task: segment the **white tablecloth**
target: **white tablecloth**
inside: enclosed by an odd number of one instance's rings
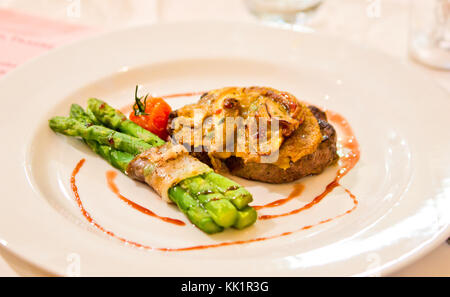
[[[256,21],[247,11],[241,0],[106,0],[92,0],[86,1],[70,0],[0,0],[0,8],[8,8],[47,17],[83,24],[108,30],[123,26],[130,26],[147,23],[194,20],[218,20],[255,22]],[[412,64],[423,71],[424,75],[431,76],[439,84],[450,92],[450,72],[435,71],[413,63],[409,58],[407,50],[409,0],[324,0],[324,4],[320,8],[312,22],[313,28],[319,31],[327,32],[355,42],[362,45],[376,48],[399,59],[405,63]],[[444,243],[428,255],[403,269],[393,274],[393,276],[450,276],[450,245]],[[43,271],[26,263],[0,248],[0,276],[33,276],[46,275]]]

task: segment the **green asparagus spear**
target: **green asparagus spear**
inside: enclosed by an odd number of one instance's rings
[[[92,98],[88,100],[88,107],[99,121],[106,126],[112,129],[120,131],[124,133],[141,139],[152,146],[162,146],[165,142],[157,136],[128,119],[124,114],[108,105],[108,104],[98,99]]]
[[[238,211],[238,217],[235,224],[234,223],[233,227],[240,230],[250,226],[254,224],[256,222],[257,218],[257,214],[256,210],[252,207],[248,206],[247,207],[243,209]]]
[[[169,196],[172,201],[188,216],[189,220],[199,228],[205,232],[209,234],[220,232],[224,229],[217,225],[210,215],[199,203],[199,201],[194,198],[181,187],[179,186],[175,186],[169,189]]]
[[[81,137],[86,140],[94,140],[101,144],[110,146],[114,149],[136,155],[151,148],[151,145],[143,141],[130,136],[107,128],[102,126],[92,125],[93,126],[87,125],[82,122],[72,118],[60,117],[54,117],[49,122],[50,127],[56,132],[69,136]]]
[[[91,109],[88,106],[85,111],[91,122],[96,125],[102,125],[102,123],[98,120],[97,119]]]
[[[207,210],[211,215],[215,222],[219,225],[226,228],[232,226],[238,229],[246,228],[256,222],[257,218],[257,212],[252,207],[246,206],[236,211],[235,207],[229,202],[234,200],[229,200],[221,193],[214,190],[217,188],[204,177],[211,173],[200,176],[192,177],[182,181],[179,185],[193,196],[198,198],[200,202]],[[244,204],[238,195],[235,201],[240,201],[241,205]]]
[[[82,121],[86,123],[94,124],[88,116],[84,110],[80,105],[76,104],[72,104],[70,110],[70,117],[71,117],[80,121]]]
[[[94,125],[101,125],[101,123],[97,120],[92,112],[89,108],[85,111],[80,105],[76,104],[72,104],[71,107],[70,112],[70,116],[75,119]]]
[[[96,141],[92,140],[85,140],[85,143],[96,153],[102,157],[107,161],[113,166],[121,171],[125,174],[128,164],[134,159],[134,155],[124,152],[118,151],[114,149],[107,145],[102,145]],[[90,125],[94,125],[94,122],[84,110],[82,107],[76,104],[72,104],[70,111],[70,116],[75,119],[83,123],[88,126]]]
[[[110,147],[105,145],[101,145],[97,142],[92,140],[86,140],[86,142],[91,149],[96,153],[102,157],[109,163],[113,166],[118,169],[122,172],[125,173],[128,166],[130,162],[134,159],[134,155],[128,153],[115,150]]]
[[[239,210],[241,210],[248,206],[247,205],[253,201],[252,195],[244,188],[238,184],[231,180],[223,176],[213,172],[212,172],[205,175],[205,179],[211,183],[215,187],[217,191],[224,194],[225,198],[229,199]]]
[[[225,228],[230,227],[235,223],[237,219],[238,213],[236,209],[230,201],[224,198],[223,194],[216,192],[217,193],[212,192],[213,186],[208,182],[201,176],[195,176],[181,181],[179,185],[200,201],[212,217],[217,224]]]

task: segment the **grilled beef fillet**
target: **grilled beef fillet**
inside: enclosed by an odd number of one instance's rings
[[[309,108],[317,120],[319,124],[322,135],[322,140],[316,151],[303,157],[289,166],[286,170],[272,164],[256,163],[245,163],[241,158],[231,157],[225,160],[226,165],[231,174],[237,176],[248,179],[277,184],[291,182],[306,176],[320,174],[323,170],[337,162],[338,158],[336,144],[337,137],[335,129],[331,124],[327,122],[327,118],[325,112],[314,106],[309,106]],[[206,152],[193,152],[192,155],[204,163],[211,166],[210,158]]]
[[[255,161],[250,157],[233,153],[224,154],[208,151],[190,153],[195,157],[219,171],[228,171],[233,175],[248,179],[277,184],[290,182],[309,175],[319,174],[327,167],[334,164],[338,159],[336,144],[337,137],[334,127],[328,123],[325,112],[314,106],[307,106],[302,103],[298,102],[296,98],[289,94],[285,94],[269,88],[251,87],[252,88],[227,88],[212,91],[204,95],[196,105],[188,106],[172,113],[169,123],[170,128],[173,121],[176,126],[176,121],[182,120],[191,120],[192,108],[200,106],[207,110],[206,114],[216,114],[215,110],[226,107],[230,100],[225,98],[230,97],[230,91],[238,99],[233,105],[245,104],[246,100],[251,103],[254,99],[251,95],[261,100],[261,98],[273,105],[272,100],[277,103],[279,98],[273,95],[281,93],[283,98],[289,98],[295,105],[298,113],[294,114],[287,112],[283,114],[284,107],[281,108],[282,114],[269,114],[265,115],[269,121],[274,118],[282,119],[286,122],[290,121],[287,127],[294,127],[294,130],[288,130],[281,126],[283,132],[289,132],[280,137],[282,143],[279,149],[279,157],[274,163],[267,163]],[[241,116],[246,110],[240,107],[239,114],[233,116]],[[173,129],[168,129],[170,134],[177,138]],[[288,107],[287,111],[292,111]]]

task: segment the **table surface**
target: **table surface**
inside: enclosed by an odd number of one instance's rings
[[[66,1],[62,0],[0,0],[0,7],[30,13],[36,15],[94,27],[103,30],[110,30],[124,26],[131,26],[149,23],[196,20],[219,20],[249,22],[256,22],[253,16],[249,14],[241,0],[115,0]],[[406,64],[410,64],[420,69],[425,75],[430,76],[450,93],[450,72],[438,71],[424,67],[411,61],[408,55],[408,22],[409,0],[325,0],[311,21],[311,26],[317,31],[329,33],[365,46],[374,48],[396,57]],[[414,263],[392,274],[392,276],[450,276],[450,245],[444,242],[438,248]],[[39,276],[46,275],[43,271],[19,259],[4,249],[0,249],[0,276]]]

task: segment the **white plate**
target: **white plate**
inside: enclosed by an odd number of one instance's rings
[[[186,23],[150,26],[111,33],[56,50],[21,67],[0,80],[2,132],[2,167],[1,176],[0,241],[8,250],[57,275],[72,271],[80,259],[81,275],[220,275],[233,276],[272,275],[355,275],[386,274],[424,254],[449,236],[450,183],[449,96],[421,75],[381,54],[321,35],[294,32],[248,24],[208,23]],[[337,189],[315,207],[296,215],[269,221],[261,221],[245,231],[229,231],[209,237],[192,226],[178,227],[141,214],[115,197],[106,186],[105,171],[112,169],[108,164],[88,150],[81,142],[54,134],[46,125],[50,116],[67,114],[71,102],[84,104],[88,97],[99,97],[118,107],[130,103],[137,82],[154,94],[196,91],[231,85],[266,85],[291,92],[299,98],[341,113],[349,120],[361,145],[362,156],[360,162],[341,182],[358,197],[359,205],[353,213],[319,226],[276,239],[242,245],[184,252],[164,252],[144,250],[129,246],[102,233],[87,223],[74,202],[69,182],[71,172],[81,157],[87,160],[77,179],[81,200],[98,223],[122,237],[156,247],[180,247],[273,235],[300,228],[346,211],[353,204],[344,191]],[[124,195],[160,214],[186,220],[175,208],[160,201],[150,189],[120,175],[117,182]],[[336,168],[330,168],[324,174],[302,180],[307,189],[301,197],[279,208],[261,211],[277,213],[309,202],[333,178]],[[258,205],[289,194],[290,186],[267,185],[238,179],[253,193]],[[176,108],[197,98],[177,98],[168,101]]]

